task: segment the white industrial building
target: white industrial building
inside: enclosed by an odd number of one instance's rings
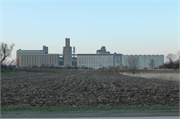
[[[59,54],[22,54],[20,55],[19,56],[19,67],[31,67],[35,66],[40,67],[50,67],[55,66],[55,67],[59,66]]]
[[[123,66],[123,68],[128,67],[128,65],[125,59],[131,55],[114,54],[77,54],[77,66],[80,67],[87,67],[95,69],[104,68],[102,67],[109,68],[111,66]],[[157,67],[163,64],[164,62],[164,56],[162,55],[132,55],[139,57],[139,69],[142,69],[146,67],[146,68],[150,69],[150,68],[149,64],[151,59],[154,59],[155,63],[155,66],[153,67]]]
[[[164,62],[164,55],[134,55],[132,56],[137,56],[139,59],[139,69],[147,68],[150,69],[150,68],[149,64],[151,59],[154,59],[155,63],[155,66],[153,67],[157,67],[163,64]],[[126,58],[130,56],[131,55],[122,55],[122,61],[123,67],[128,66],[127,61],[126,63]]]
[[[31,55],[37,54],[37,55],[41,54],[45,54],[45,51],[43,50],[23,50],[19,49],[18,51],[17,49],[16,56],[16,66],[19,67],[20,67],[21,61],[24,61],[21,59],[22,60],[19,59],[20,55],[24,55],[24,54],[28,55],[32,54]],[[21,66],[22,66],[22,65],[21,64]]]
[[[48,47],[44,46],[43,45],[43,50],[20,50],[22,49],[17,50],[16,55],[16,66],[19,67],[27,67],[38,66],[36,67],[45,66],[59,66],[59,54],[48,54]]]
[[[48,66],[58,66],[62,65],[67,66],[75,66],[75,65],[80,68],[86,67],[94,69],[115,67],[118,66],[124,68],[128,67],[128,65],[126,62],[126,58],[130,56],[131,55],[115,54],[117,53],[111,54],[108,50],[107,52],[105,46],[102,46],[101,49],[96,51],[96,54],[75,54],[75,46],[73,49],[73,55],[72,53],[72,48],[70,45],[70,40],[71,39],[67,38],[65,40],[66,43],[64,48],[63,46],[63,54],[48,54],[48,48],[49,47],[43,46],[43,50],[17,50],[16,54],[17,62],[17,67],[31,67],[34,65],[38,66],[39,67],[43,65]],[[155,66],[153,67],[157,67],[163,64],[164,62],[164,55],[133,55],[136,56],[139,58],[139,69],[147,68],[150,69],[150,68],[149,64],[151,59],[154,59],[155,63]],[[63,57],[58,57],[61,56]]]
[[[113,56],[115,55],[111,54],[77,54],[77,66],[80,67],[86,67],[96,69],[100,68],[113,66]]]

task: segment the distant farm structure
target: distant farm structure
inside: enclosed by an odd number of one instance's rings
[[[125,69],[129,67],[129,65],[126,61],[127,57],[133,56],[138,57],[139,61],[139,69],[143,69],[145,68],[149,69],[153,68],[148,64],[153,60],[154,61],[153,66],[154,69],[155,68],[159,66],[164,64],[164,55],[126,55],[118,53],[115,53],[111,54],[108,50],[107,52],[105,46],[102,46],[101,49],[96,51],[96,54],[75,54],[75,47],[73,47],[73,51],[72,52],[72,47],[70,45],[70,38],[65,38],[65,47],[63,47],[63,54],[58,54],[60,53],[54,54],[49,54],[48,51],[48,47],[44,46],[43,45],[43,50],[20,50],[22,49],[17,50],[16,55],[16,62],[17,67],[76,67],[80,68],[99,69],[105,68],[107,69],[113,67],[118,67],[122,69]]]

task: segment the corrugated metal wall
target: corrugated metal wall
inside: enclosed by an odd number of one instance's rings
[[[77,66],[80,67],[87,67],[96,69],[104,67],[114,66],[113,62],[114,58],[114,55],[110,54],[111,55],[102,55],[98,54],[97,56],[97,54],[93,55],[84,54],[80,55],[77,55]],[[150,68],[149,64],[151,59],[154,59],[155,63],[155,66],[153,67],[157,67],[163,64],[164,62],[164,55],[132,55],[135,56],[139,57],[139,68],[142,69],[145,67],[149,69]],[[130,56],[131,55],[127,55],[117,54],[115,60],[115,66],[120,66],[118,65],[122,64],[124,68],[127,64],[128,67],[128,64],[126,62],[126,58]]]
[[[43,63],[45,66],[50,66],[54,65],[55,66],[59,66],[59,55],[19,55],[19,63],[20,67],[30,67],[28,66],[32,67],[33,65],[37,65],[38,67],[42,66]]]
[[[18,50],[16,53],[16,59],[17,63],[16,66],[19,67],[19,65],[20,65],[18,61],[19,61],[19,55],[26,54],[45,54],[45,51],[41,50]]]
[[[150,68],[149,64],[151,59],[154,59],[155,63],[155,67],[157,67],[163,64],[164,62],[164,55],[135,55],[139,57],[139,68],[142,69],[146,67],[146,68],[150,69]],[[129,66],[128,65],[126,62],[127,57],[131,55],[122,55],[122,62],[123,66],[127,66],[125,65]]]
[[[83,55],[77,55],[77,66],[80,67],[87,67],[91,68],[96,69],[104,67],[108,68],[109,66],[113,66],[113,55],[102,55],[100,54],[96,55],[98,54],[92,55],[93,54],[89,55],[87,53],[87,55],[85,54]]]

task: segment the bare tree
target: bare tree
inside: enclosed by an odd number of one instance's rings
[[[11,44],[9,47],[7,43],[5,43],[1,42],[0,50],[1,56],[1,63],[6,60],[7,57],[9,57],[12,51],[15,44]]]
[[[178,50],[176,54],[177,58],[175,62],[175,67],[177,70],[180,66],[180,49],[179,52]]]
[[[41,67],[44,68],[45,66],[44,62],[43,64],[42,62]]]
[[[169,62],[170,63],[174,62],[174,61],[176,57],[174,54],[171,53],[167,55],[166,58]]]
[[[180,60],[180,49],[179,52],[178,50],[176,54],[178,59]]]
[[[52,63],[51,68],[54,68],[54,64],[53,65]]]
[[[167,55],[166,58],[168,61],[168,63],[166,63],[167,67],[171,69],[175,68],[174,67],[174,63],[176,58],[176,55],[171,53]]]
[[[49,68],[49,64],[46,64],[46,68]]]
[[[1,62],[1,64],[6,65],[8,66],[10,63],[10,61],[8,60],[3,60],[5,61]]]
[[[155,60],[154,59],[150,59],[150,61],[149,65],[151,69],[153,69],[155,65]]]
[[[128,64],[128,68],[131,72],[133,74],[138,70],[139,66],[139,57],[137,56],[130,55],[130,56],[126,58],[126,63]]]

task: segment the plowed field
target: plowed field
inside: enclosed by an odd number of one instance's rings
[[[149,79],[137,77],[133,77],[122,75],[118,72],[106,72],[91,70],[58,70],[45,69],[41,70],[34,72],[33,71],[25,73],[13,74],[1,75],[1,106],[13,107],[18,106],[134,106],[179,106],[179,86],[178,82],[173,81],[169,81],[158,79]]]

